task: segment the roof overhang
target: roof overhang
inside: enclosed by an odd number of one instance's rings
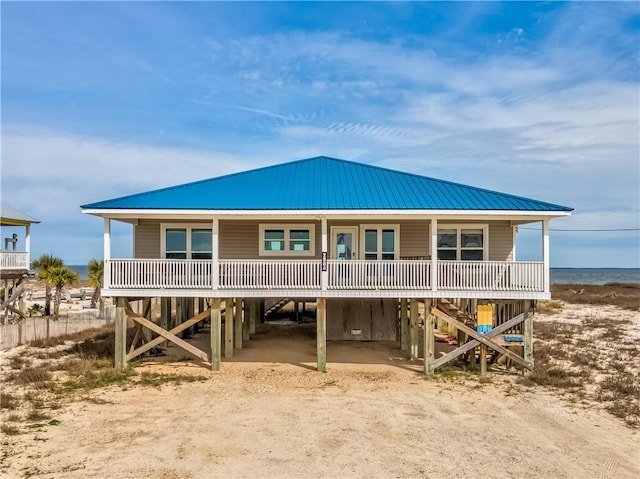
[[[0,218],[0,226],[23,226],[25,227],[34,224],[41,223],[38,221],[24,221],[16,219],[6,218]]]
[[[189,220],[220,219],[256,219],[290,217],[301,219],[319,219],[323,217],[336,219],[369,218],[388,220],[401,218],[406,219],[473,219],[496,220],[509,220],[514,224],[522,224],[557,217],[571,216],[571,211],[525,211],[503,210],[378,210],[371,209],[355,210],[186,210],[164,209],[83,209],[82,213],[132,223],[139,219]]]

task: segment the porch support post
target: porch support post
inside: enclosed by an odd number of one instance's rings
[[[418,303],[416,299],[411,299],[410,302],[410,360],[418,360],[418,344],[419,338],[418,315]]]
[[[242,298],[235,298],[235,316],[234,320],[235,334],[235,338],[234,345],[236,349],[242,349],[243,345],[243,333],[242,310]]]
[[[178,325],[184,322],[183,312],[184,306],[184,302],[183,298],[176,298],[176,311],[173,325]],[[187,339],[187,332],[183,331],[180,335],[180,339]]]
[[[142,313],[147,320],[152,320],[152,298],[145,298],[142,302]],[[152,334],[151,330],[143,328],[143,332],[146,342],[152,341]]]
[[[104,288],[110,288],[110,267],[109,262],[111,258],[111,222],[110,218],[104,217],[104,229],[103,252],[104,267],[103,278],[103,284]]]
[[[115,368],[118,370],[123,370],[126,366],[126,350],[127,328],[127,317],[125,313],[124,298],[117,298],[117,303],[115,321],[115,351],[114,358]]]
[[[30,247],[31,241],[30,230],[30,226],[28,223],[26,226],[25,239],[26,261],[27,269],[31,270],[30,269]]]
[[[480,375],[483,376],[486,374],[487,370],[487,347],[485,344],[481,344],[480,347]]]
[[[234,316],[233,305],[233,300],[230,298],[226,298],[225,301],[225,358],[233,358],[233,345],[234,335],[233,320]]]
[[[211,325],[210,330],[211,338],[210,336],[211,348],[211,367],[212,371],[219,371],[221,364],[221,311],[220,304],[221,302],[219,298],[211,298]]]
[[[324,215],[321,219],[321,252],[322,261],[321,282],[321,287],[322,291],[326,291],[328,287],[328,247],[327,224],[327,220]]]
[[[525,362],[529,362],[532,366],[532,370],[524,369],[524,375],[529,375],[532,373],[534,365],[533,344],[533,315],[530,311],[531,301],[525,301],[524,304],[525,311],[524,312],[525,316],[524,325],[524,354],[523,354]]]
[[[437,248],[438,226],[438,222],[437,218],[432,218],[430,225],[431,239],[430,244],[431,266],[431,290],[436,292],[438,283],[438,273],[437,266],[438,268],[437,257]]]
[[[402,351],[407,351],[409,348],[409,332],[408,301],[405,297],[400,299],[401,304],[400,313],[400,346]]]
[[[542,250],[544,273],[544,292],[550,292],[550,268],[549,245],[549,219],[542,220]]]
[[[161,297],[161,313],[160,317],[159,326],[166,330],[172,329],[169,326],[171,315],[171,298],[165,297]],[[166,347],[168,343],[166,341],[160,344],[161,347]]]
[[[432,299],[425,299],[424,302],[425,326],[424,331],[424,373],[427,375],[432,374],[431,365],[434,361],[435,336],[434,335],[434,317],[431,313],[431,309]]]
[[[219,289],[219,221],[217,217],[212,220],[212,284],[212,288],[214,291]]]
[[[317,371],[325,373],[326,371],[326,319],[327,314],[326,305],[326,298],[318,298],[317,301]]]
[[[243,314],[243,341],[247,343],[250,339],[250,320],[249,307],[250,300],[245,299],[244,303],[241,307]]]
[[[256,334],[257,306],[257,300],[253,298],[248,302],[249,329],[249,334]]]

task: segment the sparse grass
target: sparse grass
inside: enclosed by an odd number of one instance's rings
[[[66,350],[62,349],[57,350],[53,350],[43,349],[45,350],[39,351],[32,355],[34,357],[42,360],[57,359],[68,355],[69,354]]]
[[[0,432],[5,435],[10,436],[12,436],[20,434],[20,432],[19,428],[13,425],[3,423],[0,427]]]
[[[23,399],[31,404],[33,408],[38,409],[45,407],[45,402],[40,393],[36,393],[35,391],[30,390],[24,393]]]
[[[178,384],[204,381],[208,378],[204,376],[191,375],[165,374],[146,372],[142,372],[138,377],[136,382],[141,385],[158,387],[163,384],[170,383]]]
[[[561,301],[553,300],[547,301],[539,301],[537,305],[536,312],[540,314],[555,314],[561,312],[563,309],[563,304]]]
[[[24,367],[31,366],[32,362],[31,358],[27,358],[22,356],[13,356],[9,358],[9,368],[18,370],[23,368]]]
[[[534,331],[537,340],[534,347],[535,367],[533,373],[519,382],[530,386],[539,385],[570,393],[571,400],[592,408],[594,403],[625,421],[631,427],[640,427],[640,382],[633,361],[640,356],[640,348],[630,332],[637,328],[629,314],[589,314],[579,311],[564,311],[559,320],[549,320],[543,317],[535,320]],[[557,285],[553,287],[552,296],[563,301],[576,304],[613,305],[633,311],[640,311],[640,285],[610,284],[605,286]],[[546,313],[549,304],[540,303]]]
[[[28,386],[38,389],[45,390],[51,390],[54,388],[53,377],[50,371],[41,365],[37,367],[28,367],[21,370],[8,376],[7,380],[17,385]]]
[[[581,326],[578,324],[566,322],[550,321],[534,321],[534,333],[537,338],[543,340],[553,340],[564,341],[569,340],[577,336],[580,331]]]
[[[66,370],[69,378],[62,385],[64,392],[71,392],[79,390],[88,390],[115,385],[121,385],[127,382],[134,374],[133,368],[129,367],[124,370],[116,370],[111,363],[103,359],[83,359],[68,362],[70,368]]]
[[[38,339],[30,342],[29,345],[33,347],[42,348],[50,348],[62,345],[68,342],[82,342],[93,339],[100,338],[110,335],[113,336],[114,327],[112,323],[99,328],[92,328],[81,331],[49,338],[50,339]]]
[[[634,283],[609,283],[605,285],[552,285],[551,292],[553,297],[570,303],[581,304],[610,305],[614,305],[626,309],[636,311],[640,311],[640,284]]]
[[[26,417],[27,422],[28,421],[41,421],[45,420],[50,419],[50,416],[49,416],[38,409],[32,409]]]
[[[561,389],[580,389],[584,387],[585,380],[590,374],[588,369],[576,369],[563,367],[562,363],[555,360],[549,353],[549,348],[539,347],[541,348],[534,348],[534,369],[531,374],[520,380],[519,382],[526,385],[538,385],[551,387]]]
[[[18,407],[19,403],[18,397],[9,392],[5,391],[0,396],[0,409],[14,410]]]
[[[458,369],[448,368],[439,368],[435,370],[433,375],[422,376],[426,378],[451,379],[455,379],[460,377],[460,376],[466,374],[462,370]]]
[[[616,375],[605,378],[599,385],[598,399],[606,404],[605,409],[613,415],[622,419],[630,426],[635,427],[640,426],[640,404],[637,400],[640,394],[640,386],[638,383],[638,378],[627,372],[623,371],[619,371]]]

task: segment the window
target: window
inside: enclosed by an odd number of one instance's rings
[[[260,224],[260,256],[311,256],[315,255],[315,224],[278,225]]]
[[[191,229],[191,259],[212,259],[212,233],[211,229]]]
[[[438,230],[437,240],[438,260],[474,260],[481,261],[486,258],[486,248],[488,232],[486,225],[470,226],[465,225]]]
[[[363,237],[362,240],[364,244],[364,260],[394,260],[397,255],[397,241],[399,229],[399,225],[385,225],[381,226],[361,225],[361,229]]]
[[[172,259],[187,259],[187,229],[170,228],[172,229],[166,229],[165,236],[165,258]]]
[[[162,247],[164,257],[168,259],[212,259],[212,230],[205,228],[177,225],[163,225],[162,228],[163,233],[162,238],[163,242]]]

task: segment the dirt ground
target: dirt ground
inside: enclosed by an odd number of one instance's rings
[[[421,363],[409,361],[393,343],[329,342],[328,347],[328,374],[315,372],[315,340],[312,328],[293,329],[284,327],[262,331],[215,374],[193,361],[181,360],[181,354],[149,360],[136,371],[202,376],[197,382],[146,387],[130,386],[95,389],[78,401],[68,403],[51,413],[59,424],[31,429],[18,435],[2,437],[3,477],[76,478],[337,478],[375,477],[382,478],[637,478],[640,472],[638,432],[602,410],[582,406],[543,388],[521,386],[516,373],[494,373],[485,380],[478,377],[438,375],[430,380],[420,374]],[[207,342],[207,331],[194,338],[201,343]]]

